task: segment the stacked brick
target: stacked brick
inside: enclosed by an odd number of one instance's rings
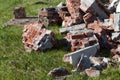
[[[57,25],[61,25],[62,24],[62,20],[58,13],[57,9],[53,7],[49,7],[51,8],[43,8],[39,10],[39,21],[43,23],[43,24],[47,26],[55,24]]]
[[[63,20],[64,20],[66,16],[70,16],[70,14],[68,10],[68,8],[67,8],[65,3],[60,3],[59,5],[58,3],[57,10],[59,15],[62,19]]]
[[[80,9],[80,1],[78,0],[66,0],[66,5],[71,16],[66,16],[66,17],[63,22],[65,24],[63,26],[67,27],[72,25],[79,24],[83,21],[82,15],[82,11]]]
[[[25,49],[28,53],[29,52],[32,50],[36,50],[34,51],[40,50],[44,50],[52,48],[55,44],[55,37],[51,30],[46,29],[44,25],[40,23],[34,22],[30,24],[24,26],[23,35],[22,34],[23,40],[22,41],[25,47]]]
[[[69,34],[68,32],[66,37],[65,37],[68,42],[68,44],[71,46],[69,46],[71,49],[71,51],[75,51],[86,47],[91,46],[97,43],[97,39],[93,33],[93,31],[88,29],[84,29],[82,30],[70,31]]]

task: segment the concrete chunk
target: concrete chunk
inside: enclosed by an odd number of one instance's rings
[[[85,56],[81,56],[79,63],[77,65],[77,70],[78,72],[82,72],[86,69],[89,69],[91,67],[91,63],[89,57]]]
[[[84,29],[86,26],[85,24],[79,24],[81,25],[76,25],[68,27],[62,28],[60,28],[60,33],[62,34],[70,32],[68,31],[80,30]]]
[[[80,7],[84,12],[89,12],[93,14],[97,14],[101,19],[107,19],[108,17],[108,16],[105,11],[101,8],[96,0],[81,0],[80,3],[81,4]]]
[[[120,13],[114,13],[114,31],[120,31]]]
[[[86,47],[84,48],[71,53],[65,54],[63,59],[65,60],[63,61],[71,64],[74,66],[77,66],[78,63],[81,56],[81,55],[88,56],[86,57],[94,56],[100,48],[99,44],[98,43],[92,46]]]
[[[109,6],[108,8],[111,12],[112,13],[116,12],[120,12],[120,0],[113,0]]]
[[[120,42],[120,32],[114,32],[116,33],[112,33],[112,40],[115,42]]]

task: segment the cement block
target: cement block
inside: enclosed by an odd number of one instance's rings
[[[108,16],[104,10],[97,4],[96,0],[81,0],[80,3],[81,3],[80,8],[85,12],[89,12],[93,14],[97,14],[101,19],[107,19],[108,17]]]
[[[77,66],[78,63],[81,56],[81,55],[88,56],[86,57],[94,56],[100,48],[99,44],[98,43],[92,46],[86,47],[84,48],[71,53],[65,54],[63,59],[65,60],[63,61],[71,64],[74,66]]]

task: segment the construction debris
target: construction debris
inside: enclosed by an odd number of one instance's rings
[[[26,18],[26,14],[25,9],[24,7],[15,7],[14,10],[14,14],[16,19]]]
[[[67,72],[69,71],[64,68],[56,68],[52,70],[47,74],[53,77],[58,77],[63,76],[70,75],[70,72]]]
[[[87,24],[94,22],[94,20],[95,20],[97,19],[93,16],[94,15],[90,13],[86,13],[83,17],[84,22]]]
[[[28,16],[26,16],[26,14],[25,7],[15,7],[13,11],[14,16],[15,17],[3,25],[6,27],[7,26],[24,26],[26,24],[30,24],[32,22],[37,22],[38,21],[38,17]]]
[[[62,28],[61,27],[59,32],[62,34],[67,34],[68,32],[74,30],[72,31],[78,30],[82,30],[87,27],[86,26],[85,24],[79,24],[81,25],[76,25],[68,27]]]
[[[62,24],[62,20],[58,13],[56,8],[52,7],[48,8],[43,8],[39,10],[39,21],[43,23],[43,24],[47,26],[56,24],[61,25]]]
[[[26,24],[30,24],[32,22],[37,22],[38,21],[38,17],[25,17],[27,18],[18,19],[14,19],[14,18],[9,21],[3,25],[6,27],[7,26],[24,26]]]
[[[114,13],[114,31],[120,31],[120,13]]]
[[[38,14],[38,18],[26,17],[25,8],[21,7],[17,8],[14,9],[14,13],[15,19],[13,19],[5,25],[22,25],[28,23],[28,24],[24,26],[23,35],[23,43],[27,52],[28,51],[34,50],[36,51],[40,50],[40,51],[53,48],[54,47],[56,43],[56,39],[54,33],[50,30],[46,29],[45,25],[46,26],[53,25],[55,24],[64,26],[60,29],[60,33],[65,35],[64,39],[66,40],[67,47],[71,52],[67,54],[65,54],[63,60],[68,63],[73,65],[75,67],[75,71],[80,72],[84,72],[90,77],[92,77],[99,76],[102,70],[108,66],[110,64],[114,66],[116,65],[116,62],[120,62],[120,12],[120,0],[113,0],[113,2],[109,5],[108,9],[99,1],[101,0],[66,0],[66,3],[61,2],[58,6],[54,7],[42,8],[40,9]],[[66,75],[69,75],[69,72],[64,68],[56,68],[49,72],[49,76],[58,77],[65,76],[66,79]],[[94,56],[98,56],[97,52],[104,48],[109,51],[113,54],[113,58],[97,57]],[[111,2],[112,1],[106,0],[107,1]],[[108,3],[106,3],[107,5],[108,7]]]
[[[85,71],[87,75],[87,76],[91,77],[95,77],[100,75],[100,71],[98,70],[86,69]]]
[[[67,35],[63,38],[66,40],[67,47],[71,52],[67,54],[65,54],[63,58],[64,62],[68,63],[74,66],[76,71],[80,73],[84,72],[90,77],[92,77],[99,76],[102,70],[108,67],[109,63],[110,64],[114,66],[116,65],[116,61],[120,61],[120,57],[116,55],[120,55],[120,26],[119,21],[120,14],[115,12],[112,14],[109,14],[113,12],[109,8],[110,12],[102,5],[100,1],[96,0],[80,0],[82,1],[76,0],[78,1],[72,0],[66,0],[66,4],[64,3],[60,3],[57,7],[41,8],[39,12],[39,22],[40,22],[48,26],[48,25],[52,25],[56,24],[61,25],[64,27],[60,28],[60,33]],[[41,24],[37,23],[32,24],[32,23],[26,26],[25,26],[25,27],[23,39],[23,42],[25,46],[29,51],[30,49],[37,50],[44,50],[50,48],[52,48],[55,44],[55,38],[52,33],[52,32],[43,27],[43,25],[39,26]],[[115,55],[112,59],[103,57],[92,57],[98,55],[97,53],[103,48],[105,48]],[[61,69],[57,68],[49,72],[49,75],[56,77],[61,76],[65,76],[69,73],[64,69],[60,68]],[[31,32],[29,35],[33,36],[31,37],[28,38],[28,33],[27,36],[24,34]],[[41,35],[39,35],[37,34],[40,30],[41,34]],[[49,34],[49,38],[46,37],[45,35]],[[32,28],[31,29],[27,29],[28,26]],[[48,31],[43,33],[43,31],[43,30]],[[32,29],[33,25],[35,29]],[[38,38],[34,38],[35,35]],[[37,28],[38,26],[39,28],[38,30]],[[35,33],[34,35],[33,35],[34,31]],[[42,34],[45,34],[42,36],[41,37]]]
[[[23,43],[25,47],[26,51],[28,51],[28,52],[32,50],[37,50],[35,51],[40,50],[44,50],[52,48],[55,44],[56,41],[55,36],[51,30],[47,30],[44,26],[43,24],[35,22],[32,23],[24,26],[23,35],[22,34],[23,38]]]
[[[55,79],[58,80],[66,80],[67,77],[70,77],[71,73],[70,72],[69,73],[67,69],[63,68],[56,68],[52,70],[48,73],[49,76],[57,78]]]
[[[116,12],[120,12],[120,1],[118,0],[113,0],[111,4],[110,4],[108,8],[112,14],[113,13]]]
[[[66,5],[68,9],[69,13],[70,11],[70,16],[66,16],[63,22],[64,25],[63,26],[67,27],[77,24],[81,24],[79,23],[83,22],[83,17],[82,19],[83,14],[82,10],[81,12],[79,5],[80,7],[80,3],[79,0],[74,1],[76,0],[66,0]]]
[[[70,16],[70,14],[68,10],[68,8],[67,8],[65,3],[61,2],[62,3],[58,4],[57,9],[59,15],[62,19],[63,20],[64,20],[66,16]]]
[[[80,2],[81,6],[80,4],[80,9],[85,12],[89,12],[95,15],[95,16],[99,15],[97,16],[102,19],[107,19],[109,14],[108,15],[104,9],[102,8],[105,8],[98,4],[100,3],[96,0],[81,0]]]
[[[116,42],[120,43],[120,32],[114,32],[116,33],[112,33],[112,39],[115,43]]]
[[[72,64],[73,66],[77,66],[78,63],[81,57],[81,55],[88,56],[86,57],[94,56],[95,56],[95,55],[99,49],[99,47],[100,49],[99,44],[97,44],[87,47],[84,48],[73,52],[71,53],[65,54],[63,59],[65,63],[66,62]]]
[[[91,46],[95,44],[97,44],[98,40],[97,39],[93,33],[93,30],[91,30],[84,28],[86,29],[80,30],[73,31],[75,30],[71,31],[68,31],[70,32],[66,34],[68,35],[64,38],[68,41],[68,45],[71,45],[67,47],[70,47],[71,51],[75,51],[81,49]]]

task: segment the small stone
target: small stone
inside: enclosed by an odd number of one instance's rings
[[[50,76],[54,77],[58,77],[70,75],[70,74],[67,69],[63,68],[56,68],[52,70],[47,74]]]
[[[100,71],[98,70],[86,69],[85,71],[87,75],[87,76],[91,77],[95,77],[100,75]]]

